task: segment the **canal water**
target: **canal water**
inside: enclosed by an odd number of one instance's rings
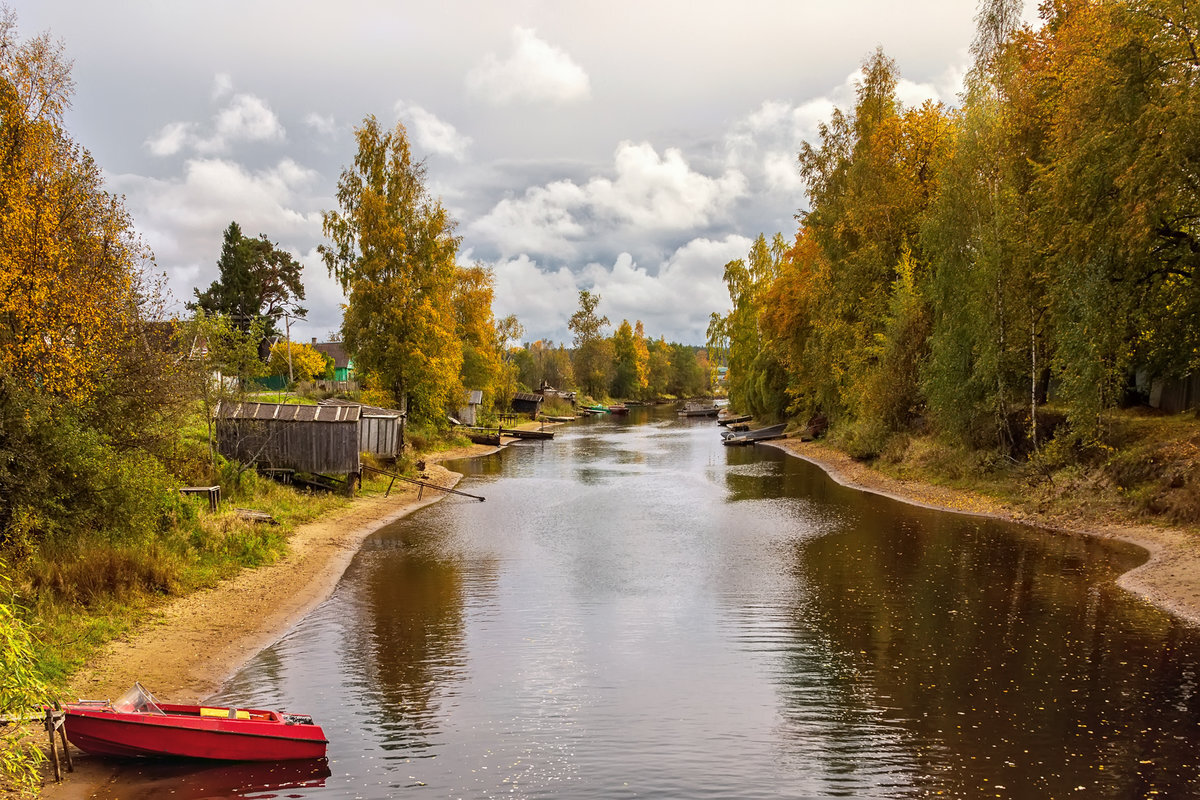
[[[467,474],[461,488],[487,497],[485,504],[454,496],[386,527],[367,541],[330,599],[232,679],[214,702],[312,713],[330,738],[328,763],[197,768],[186,765],[129,767],[109,790],[119,797],[524,798],[1055,798],[1200,797],[1200,635],[1118,589],[1113,580],[1146,557],[1138,548],[917,508],[836,485],[821,470],[770,447],[724,448],[713,423],[642,411],[626,419],[586,420],[557,428],[555,441],[513,445],[493,457],[450,465]]]

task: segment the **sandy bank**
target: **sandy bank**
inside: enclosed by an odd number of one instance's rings
[[[767,443],[819,466],[840,484],[890,497],[900,501],[935,509],[1000,518],[1054,530],[1087,534],[1129,542],[1144,547],[1150,554],[1147,562],[1121,576],[1118,585],[1194,625],[1200,625],[1200,540],[1195,532],[1149,525],[1086,522],[1059,516],[1031,513],[977,493],[887,476],[837,451],[818,443],[787,439]]]
[[[111,642],[72,679],[68,698],[103,699],[117,697],[136,680],[166,701],[195,704],[216,692],[222,683],[259,651],[275,642],[330,594],[364,539],[381,527],[447,495],[443,492],[426,488],[418,499],[418,486],[398,483],[389,495],[359,497],[342,512],[298,527],[290,536],[287,556],[265,567],[243,571],[218,586],[173,600],[156,611],[131,635]],[[67,800],[91,797],[116,771],[111,763],[75,752],[77,771],[60,784],[47,783],[41,796]],[[425,456],[427,482],[451,489],[462,477],[435,462],[490,454],[498,448],[471,446]]]

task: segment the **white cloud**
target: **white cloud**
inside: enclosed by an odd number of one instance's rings
[[[614,178],[596,177],[581,186],[567,179],[528,188],[522,196],[503,198],[489,212],[470,226],[472,235],[491,241],[505,254],[531,252],[564,258],[574,255],[577,242],[586,236],[597,237],[616,231],[639,233],[683,230],[709,224],[746,192],[746,181],[740,172],[731,169],[716,178],[693,171],[679,150],[669,147],[662,156],[648,143],[621,142],[614,156]]]
[[[730,303],[723,279],[724,266],[728,261],[746,256],[752,240],[739,235],[729,235],[721,239],[696,238],[680,247],[660,265],[656,275],[639,266],[628,253],[620,254],[610,269],[590,264],[585,274],[592,279],[592,290],[602,296],[603,310],[615,324],[622,319],[642,319],[649,335],[675,336],[690,344],[703,343],[710,312],[726,309]]]
[[[396,114],[406,125],[419,148],[430,153],[449,156],[460,162],[465,160],[467,150],[472,142],[470,137],[460,133],[455,127],[421,106],[398,101],[395,107]]]
[[[299,253],[311,248],[321,237],[320,207],[325,201],[308,196],[317,174],[288,158],[264,169],[254,171],[226,159],[188,159],[180,176],[171,180],[128,175],[114,177],[111,187],[126,196],[126,204],[138,229],[154,252],[158,264],[167,270],[170,288],[178,299],[190,299],[191,287],[205,285],[215,277],[222,233],[231,221],[237,221],[247,235],[264,234]]]
[[[548,338],[569,343],[567,320],[577,307],[579,290],[585,288],[602,296],[598,312],[609,317],[614,327],[623,319],[644,321],[647,334],[697,344],[704,342],[709,313],[726,309],[730,303],[723,279],[725,263],[745,256],[753,242],[740,235],[729,235],[721,239],[695,238],[677,249],[653,273],[637,264],[632,255],[622,251],[610,266],[592,262],[576,274],[564,267],[554,270],[544,268],[526,254],[492,264],[496,280],[494,310],[497,317],[516,313],[531,339]]]
[[[500,260],[492,265],[495,279],[494,312],[497,319],[515,313],[525,328],[529,339],[550,338],[561,341],[566,334],[566,320],[577,307],[579,286],[575,275],[564,266],[554,270],[544,269],[527,255],[523,254],[515,258]]]
[[[145,143],[150,152],[157,157],[174,155],[181,151],[194,136],[192,123],[182,122],[174,122],[166,125],[155,135],[147,139]]]
[[[212,100],[218,100],[232,93],[233,87],[232,77],[227,73],[219,73],[214,76],[214,83],[212,93]]]
[[[316,112],[309,112],[304,119],[305,124],[321,136],[330,136],[336,132],[336,124],[333,115],[322,115]]]
[[[507,59],[501,60],[493,53],[487,54],[482,62],[466,75],[467,88],[474,95],[496,105],[505,105],[516,102],[533,103],[563,103],[584,100],[590,96],[590,81],[586,72],[564,51],[545,42],[531,29],[516,26],[511,31],[513,51]]]
[[[278,118],[263,99],[247,94],[237,94],[230,97],[229,102],[214,115],[210,131],[205,135],[198,124],[191,122],[170,122],[144,142],[147,148],[154,156],[171,156],[188,149],[201,154],[217,154],[227,152],[235,142],[282,142],[286,137],[286,133]],[[217,97],[224,96],[222,91]]]
[[[227,149],[230,144],[237,141],[282,141],[285,137],[285,131],[275,114],[262,99],[249,94],[238,94],[233,96],[229,105],[219,111],[214,120],[214,135],[206,141],[197,143],[198,148],[203,152],[221,152]]]

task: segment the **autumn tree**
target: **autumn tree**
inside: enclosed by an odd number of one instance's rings
[[[104,189],[101,173],[86,149],[73,140],[62,123],[72,90],[69,62],[47,35],[19,42],[13,13],[3,10],[0,14],[0,547],[17,563],[48,543],[100,534],[116,541],[143,534],[150,536],[163,524],[168,480],[161,458],[170,456],[179,433],[178,415],[191,399],[176,382],[171,325],[159,317],[155,282],[148,278],[150,254],[137,237],[121,200]]]
[[[407,408],[413,420],[438,423],[459,388],[463,351],[457,335],[453,300],[457,277],[455,225],[440,201],[430,197],[425,184],[425,165],[413,160],[405,127],[399,123],[390,131],[383,130],[372,115],[354,130],[358,149],[352,166],[343,170],[338,183],[337,197],[340,210],[323,213],[323,229],[330,242],[318,248],[331,275],[337,278],[348,298],[342,326],[346,348],[355,355],[357,366]]]
[[[1130,374],[1139,367],[1155,377],[1180,377],[1200,367],[1200,198],[1195,167],[1200,151],[1200,132],[1195,124],[1200,107],[1196,76],[1200,68],[1200,7],[1175,0],[1133,0],[1129,2],[1061,3],[1047,8],[1045,67],[1052,80],[1047,164],[1037,177],[1037,187],[1044,195],[1038,232],[1046,239],[1051,296],[1050,309],[1056,332],[1055,370],[1073,429],[1086,440],[1102,433],[1103,412],[1118,402]]]
[[[1039,99],[1045,92],[1037,77],[1038,44],[1026,33],[1019,40],[1021,5],[1010,0],[990,0],[981,6],[973,52],[976,60],[967,77],[963,106],[953,119],[956,146],[942,168],[940,189],[920,237],[931,262],[930,293],[937,311],[932,323],[930,357],[923,380],[931,414],[942,430],[973,445],[995,447],[1011,454],[1026,442],[1038,446],[1038,405],[1045,400],[1044,381],[1048,375],[1050,339],[1047,292],[1035,216],[1039,200],[1033,183],[1045,155],[1046,128]]]
[[[494,294],[494,276],[490,269],[480,262],[470,267],[459,268],[454,297],[457,333],[462,347],[462,365],[460,379],[463,388],[469,390],[477,389],[483,392],[484,408],[506,405],[509,399],[506,391],[501,393],[501,387],[507,385],[508,370],[503,359],[504,346],[492,310]],[[517,324],[514,318],[506,323],[508,335],[512,333],[512,326]]]
[[[514,353],[513,360],[518,370],[517,376],[519,383],[528,390],[537,390],[544,383],[557,389],[570,390],[576,387],[571,355],[562,344],[556,346],[552,340],[537,340]]]
[[[582,390],[594,397],[602,397],[609,386],[613,370],[613,356],[611,343],[603,334],[603,327],[609,324],[608,318],[597,314],[596,309],[601,299],[600,295],[594,294],[587,290],[581,290],[579,294],[579,307],[568,322],[568,328],[573,332],[574,353],[573,360],[574,374]]]
[[[781,364],[765,346],[759,319],[765,308],[763,298],[770,285],[778,276],[787,248],[781,235],[776,234],[769,245],[764,235],[760,234],[753,243],[746,259],[732,260],[725,265],[724,276],[732,306],[727,315],[710,325],[710,346],[727,346],[729,367],[728,384],[730,404],[737,409],[763,417],[773,418],[781,415],[785,407],[786,376]]]
[[[296,342],[278,341],[270,346],[270,352],[267,364],[267,374],[285,376],[298,381],[309,381],[318,379],[325,375],[327,366],[327,357],[310,344]]]
[[[88,153],[71,139],[61,124],[72,89],[69,66],[58,45],[44,35],[23,43],[15,39],[15,16],[6,10],[0,18],[0,372],[14,376],[26,387],[77,403],[95,396],[108,368],[130,336],[139,303],[135,286],[139,270],[149,255],[134,234],[120,199],[104,192],[100,172]]]
[[[899,75],[892,61],[878,50],[865,61],[852,115],[836,110],[829,124],[820,126],[820,143],[804,145],[800,154],[801,173],[807,181],[811,208],[803,217],[804,226],[829,262],[828,283],[816,308],[807,350],[814,356],[809,371],[820,408],[832,418],[859,425],[857,450],[865,455],[878,448],[891,430],[919,415],[919,398],[900,414],[891,403],[896,391],[914,398],[919,392],[919,363],[902,364],[880,359],[879,337],[901,336],[899,329],[888,330],[889,324],[914,331],[928,321],[895,318],[897,292],[907,291],[902,266],[913,269],[912,286],[919,302],[904,305],[908,313],[928,316],[930,312],[922,291],[929,266],[918,237],[930,203],[938,195],[938,177],[952,138],[945,113],[941,106],[927,102],[916,108],[905,110],[894,95]],[[921,340],[919,348],[904,348],[894,353],[919,362],[925,357],[927,343]],[[893,386],[893,391],[878,391],[883,384]]]
[[[646,347],[644,331],[640,319],[637,323],[637,331],[624,319],[611,338],[613,357],[613,376],[610,393],[615,397],[633,399],[642,397],[648,385],[648,371],[649,353]]]

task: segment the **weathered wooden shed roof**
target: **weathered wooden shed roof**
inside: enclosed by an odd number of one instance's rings
[[[248,402],[234,403],[221,402],[213,414],[220,419],[291,421],[300,422],[356,422],[362,412],[362,407],[356,404],[350,405],[323,406]]]
[[[330,398],[318,401],[320,406],[325,407],[348,407],[352,406],[360,408],[363,415],[386,416],[406,417],[405,412],[399,410],[373,406],[336,398]]]
[[[513,398],[514,401],[519,401],[539,403],[543,402],[544,398],[542,395],[533,393],[515,392]]]

